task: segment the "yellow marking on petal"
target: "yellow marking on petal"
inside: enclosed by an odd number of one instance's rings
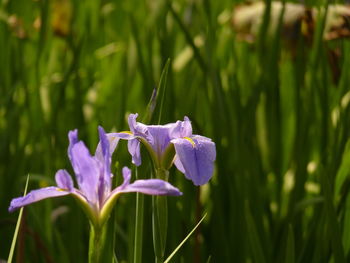
[[[134,134],[130,131],[122,131],[119,133],[124,133],[132,135]]]
[[[190,138],[188,137],[184,137],[184,139],[188,140],[192,145],[194,148],[196,146],[194,141]]]
[[[61,188],[56,188],[57,191],[62,192],[66,192],[66,190]]]

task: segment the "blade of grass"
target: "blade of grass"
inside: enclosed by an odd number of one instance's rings
[[[150,100],[147,106],[145,117],[143,118],[143,122],[147,123],[151,122],[152,124],[156,118],[154,115],[155,112],[158,112],[158,117],[157,124],[161,123],[162,111],[164,102],[166,86],[167,86],[167,79],[169,68],[170,63],[170,59],[168,59],[165,65],[161,74],[159,82],[157,88],[155,89],[154,90]],[[158,100],[160,95],[160,103]]]
[[[14,251],[18,234],[21,221],[23,212],[23,206],[20,210],[14,234],[11,246],[10,251],[7,262],[10,263],[12,262],[13,256]],[[27,176],[26,183],[24,191],[24,196],[26,195],[27,191],[28,184],[29,180],[29,173]]]
[[[294,263],[295,261],[295,251],[294,238],[293,229],[291,225],[290,224],[288,231],[287,244],[286,251],[286,255],[285,262],[288,263]]]
[[[170,255],[164,262],[164,263],[168,263],[177,252],[183,245],[194,232],[199,226],[203,220],[204,220],[207,215],[207,213],[206,213],[197,224],[191,231],[183,240],[174,250]],[[211,258],[207,259],[210,260],[210,259]]]
[[[245,213],[247,224],[247,230],[248,240],[250,245],[253,258],[255,262],[259,262],[263,263],[266,262],[265,256],[262,247],[258,232],[257,227],[254,221],[252,214],[251,214],[248,202],[246,202],[245,205]]]

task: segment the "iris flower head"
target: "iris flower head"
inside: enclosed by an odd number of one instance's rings
[[[184,174],[187,179],[192,180],[195,185],[203,185],[209,181],[213,174],[214,162],[216,158],[216,151],[215,144],[210,138],[192,134],[192,126],[188,117],[184,117],[184,120],[164,125],[146,125],[136,121],[138,114],[130,114],[128,120],[130,132],[113,133],[107,134],[111,141],[119,138],[128,140],[128,150],[132,157],[132,162],[138,166],[141,164],[140,142],[145,146],[150,154],[157,169],[164,169],[168,170],[174,162],[178,170]]]
[[[94,156],[92,156],[83,142],[78,140],[78,130],[70,131],[68,135],[69,139],[68,155],[73,168],[78,186],[78,188],[75,188],[72,178],[66,170],[61,170],[57,171],[55,178],[57,186],[51,186],[32,191],[25,196],[16,198],[12,200],[9,208],[10,212],[27,205],[47,198],[60,196],[71,195],[78,200],[91,221],[96,226],[102,226],[106,221],[119,195],[123,193],[134,192],[138,192],[151,195],[182,195],[180,191],[167,182],[159,179],[137,180],[130,184],[131,172],[129,168],[125,167],[122,170],[124,180],[122,184],[113,190],[111,181],[112,175],[110,168],[111,164],[111,154],[118,144],[119,138],[108,139],[103,128],[99,126],[99,131],[100,141],[98,145]]]

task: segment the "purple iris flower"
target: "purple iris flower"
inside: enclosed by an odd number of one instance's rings
[[[130,132],[112,133],[108,134],[109,139],[114,139],[119,138],[128,140],[128,150],[132,157],[132,162],[137,166],[141,165],[140,144],[141,141],[149,152],[157,169],[163,169],[168,170],[174,162],[178,170],[185,174],[186,178],[193,181],[194,185],[203,185],[209,181],[213,174],[214,162],[216,158],[216,152],[215,143],[209,138],[202,136],[192,134],[192,127],[189,118],[185,116],[184,121],[178,121],[175,123],[171,123],[164,125],[146,125],[136,121],[138,114],[130,114],[128,119]]]
[[[119,138],[108,140],[103,128],[99,127],[100,142],[97,148],[94,156],[90,155],[89,151],[83,142],[78,140],[78,134],[77,130],[69,131],[69,142],[68,155],[74,171],[79,188],[74,188],[73,179],[66,170],[60,170],[56,173],[55,178],[57,186],[52,186],[32,191],[25,196],[16,198],[12,200],[9,208],[10,212],[27,205],[47,198],[68,195],[73,195],[80,203],[90,219],[95,226],[102,226],[106,221],[118,197],[121,193],[136,192],[152,195],[182,195],[180,191],[167,182],[157,179],[140,180],[130,183],[131,173],[130,169],[125,167],[121,170],[124,178],[123,184],[112,190],[111,183],[112,174],[110,169],[111,161],[111,154],[117,145]]]

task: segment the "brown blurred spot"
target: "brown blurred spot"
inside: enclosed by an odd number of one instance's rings
[[[23,21],[14,14],[8,17],[7,22],[11,30],[14,34],[14,35],[20,39],[24,39],[27,38],[27,34],[26,33],[23,25]]]
[[[71,30],[72,9],[72,5],[70,0],[56,0],[53,2],[52,9],[52,16],[51,23],[54,34],[61,37],[65,37],[69,35]]]

